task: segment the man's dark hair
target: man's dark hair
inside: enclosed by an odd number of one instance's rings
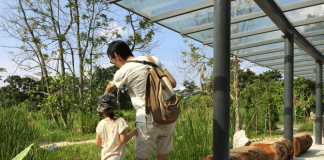
[[[131,51],[129,47],[124,41],[119,40],[117,41],[113,41],[113,42],[109,44],[107,51],[107,53],[108,57],[115,58],[115,54],[114,53],[118,54],[120,56],[125,60],[130,56],[131,56],[135,57],[134,56]]]

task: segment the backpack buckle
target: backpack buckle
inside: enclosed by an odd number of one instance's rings
[[[148,65],[148,62],[144,60],[141,62],[146,65],[147,63]]]

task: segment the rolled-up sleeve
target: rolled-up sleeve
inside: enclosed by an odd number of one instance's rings
[[[126,85],[127,79],[126,75],[125,77],[125,72],[121,72],[119,69],[114,76],[114,80],[113,80],[117,88],[121,88],[125,83]]]

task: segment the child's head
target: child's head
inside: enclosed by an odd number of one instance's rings
[[[98,106],[97,111],[101,113],[106,117],[108,117],[112,119],[115,116],[115,112],[118,108],[118,104],[116,102],[116,98],[114,94],[113,94],[107,93],[109,94],[106,94],[99,96],[98,101]]]

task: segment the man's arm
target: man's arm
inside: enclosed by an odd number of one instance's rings
[[[133,136],[138,135],[137,130],[136,129],[132,129],[130,133],[127,135],[126,134],[127,129],[126,129],[120,134],[120,138],[121,144],[123,144],[127,142],[132,139]]]
[[[105,95],[107,93],[111,93],[117,88],[114,82],[115,81],[110,81],[106,88]]]
[[[163,70],[164,73],[169,79],[173,88],[177,87],[176,86],[176,82],[170,73],[165,69],[166,70]]]

